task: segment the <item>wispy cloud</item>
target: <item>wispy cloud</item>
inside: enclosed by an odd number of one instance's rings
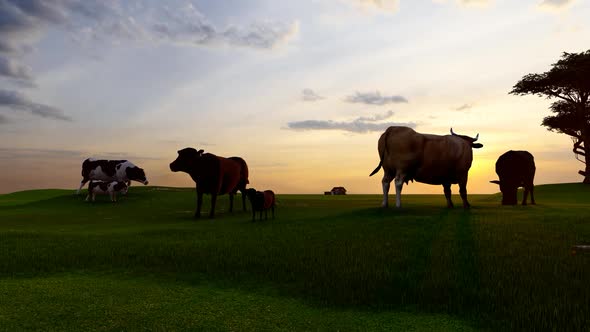
[[[4,148],[0,147],[0,160],[36,159],[40,159],[44,160],[51,159],[68,159],[80,161],[80,163],[85,159],[90,157],[98,159],[106,159],[119,160],[123,159],[132,160],[160,160],[164,159],[151,156],[143,156],[125,152],[95,152],[75,150],[54,149],[34,148]]]
[[[391,126],[405,126],[415,128],[416,124],[411,122],[409,123],[383,122],[378,122],[387,119],[393,116],[393,111],[388,111],[387,113],[380,115],[376,115],[372,117],[360,117],[348,122],[344,121],[320,120],[309,120],[290,122],[286,125],[288,129],[303,131],[312,130],[338,130],[356,133],[365,133],[378,131],[382,131]]]
[[[399,7],[399,0],[351,0],[355,3],[362,8],[367,9],[371,9],[378,10],[386,12],[390,12],[392,13],[397,11]]]
[[[305,101],[316,101],[321,100],[326,98],[322,96],[321,96],[315,92],[311,89],[310,89],[307,88],[302,91],[302,99]]]
[[[454,110],[459,111],[467,111],[473,108],[474,105],[471,103],[467,103],[455,108],[454,109]]]
[[[0,55],[0,76],[11,78],[13,79],[29,81],[32,80],[32,73],[31,68],[18,62],[16,59],[12,59],[5,56]]]
[[[383,95],[378,91],[373,92],[357,92],[353,95],[345,97],[345,101],[352,103],[360,103],[370,105],[383,105],[395,103],[407,103],[408,101],[405,97],[397,95],[393,95],[387,96],[388,95]]]
[[[71,118],[67,116],[59,109],[43,104],[33,102],[17,91],[0,90],[0,107],[9,109],[15,111],[22,111],[27,112],[33,115],[41,117],[67,121],[71,121]]]
[[[1,114],[0,115],[0,125],[3,124],[9,123],[10,122],[8,118]]]
[[[543,9],[554,10],[558,10],[566,8],[575,2],[575,0],[543,0],[540,4],[539,2],[539,7]]]

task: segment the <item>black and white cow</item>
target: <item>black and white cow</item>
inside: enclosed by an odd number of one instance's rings
[[[126,194],[128,187],[125,182],[115,181],[109,182],[99,181],[95,181],[91,180],[89,184],[88,194],[86,198],[86,202],[90,199],[94,202],[97,194],[108,194],[112,202],[116,202],[117,198],[116,197],[117,193],[121,193]]]
[[[143,169],[138,167],[129,161],[125,160],[100,160],[89,158],[84,161],[82,165],[82,170],[81,174],[83,178],[77,191],[78,195],[84,185],[90,180],[96,180],[108,182],[116,181],[119,182],[124,182],[129,186],[131,181],[137,181],[147,185],[148,183]]]

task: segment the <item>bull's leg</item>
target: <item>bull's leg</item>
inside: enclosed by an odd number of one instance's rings
[[[404,180],[403,175],[398,173],[395,178],[396,198],[396,207],[399,208],[401,207],[401,196]]]
[[[451,198],[452,191],[451,193],[451,184],[450,183],[444,184],[443,185],[445,197],[447,201],[447,207],[449,208],[453,208],[454,206],[454,205]]]
[[[93,193],[92,196],[92,202],[95,202],[96,197],[96,193]]]
[[[459,190],[461,198],[463,202],[463,206],[465,210],[466,209],[470,207],[470,205],[467,199],[467,192],[466,188],[467,182],[467,175],[465,175],[465,177],[459,181]]]
[[[252,220],[254,223],[255,219],[256,212],[254,208],[252,208]]]
[[[274,203],[271,207],[272,211],[271,209],[272,213],[272,219],[276,218],[275,217],[275,208]]]
[[[212,193],[211,196],[211,210],[209,216],[209,218],[214,218],[215,212],[216,201],[217,197],[217,193]]]
[[[531,184],[530,187],[531,203],[532,205],[536,205],[534,198],[534,185]]]
[[[194,216],[194,218],[200,218],[203,199],[203,192],[202,192],[197,189],[197,207]]]
[[[382,179],[383,199],[381,206],[385,208],[388,207],[388,195],[390,187],[390,184],[393,179],[393,175],[385,170],[384,171],[384,175]]]
[[[229,196],[229,200],[230,204],[229,208],[229,212],[233,212],[233,207],[234,197],[235,193],[231,193],[230,191]]]

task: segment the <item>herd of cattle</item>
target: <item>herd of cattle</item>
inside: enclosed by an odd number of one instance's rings
[[[401,195],[403,184],[413,181],[434,185],[442,185],[449,209],[454,206],[451,197],[451,184],[458,184],[464,208],[470,208],[466,189],[468,174],[473,158],[472,149],[484,147],[477,142],[479,134],[474,138],[454,133],[452,129],[450,135],[419,134],[409,127],[391,126],[383,133],[378,142],[379,164],[369,176],[375,175],[382,167],[384,174],[382,181],[383,197],[382,206],[387,208],[390,183],[394,181],[396,192],[396,206],[401,207]],[[185,172],[196,182],[197,201],[195,219],[201,216],[203,194],[211,194],[211,206],[209,217],[214,217],[217,195],[229,194],[229,212],[233,210],[234,195],[240,190],[242,198],[242,209],[246,211],[246,196],[251,201],[254,221],[256,212],[260,212],[260,220],[263,212],[271,211],[274,219],[275,195],[271,190],[257,191],[253,188],[247,189],[248,179],[248,167],[245,161],[239,157],[226,158],[192,148],[186,148],[178,151],[178,157],[170,165],[171,172]],[[82,165],[82,180],[78,192],[90,181],[87,199],[95,200],[96,194],[109,194],[112,201],[116,201],[117,192],[126,194],[132,180],[148,185],[144,170],[126,160],[106,160],[86,159]],[[510,151],[500,156],[496,163],[496,171],[500,180],[489,181],[500,185],[503,205],[517,205],[517,187],[524,187],[524,196],[521,204],[525,205],[530,192],[531,204],[535,204],[533,189],[535,169],[534,158],[528,151]]]

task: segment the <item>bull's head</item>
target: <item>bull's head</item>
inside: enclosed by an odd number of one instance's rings
[[[147,186],[148,182],[145,173],[143,169],[136,166],[134,167],[130,167],[126,169],[126,174],[128,179],[131,180],[137,181],[142,183]]]
[[[197,150],[193,148],[186,148],[178,151],[178,156],[170,165],[170,169],[172,172],[176,172],[180,171],[189,173],[195,166],[196,161],[197,162],[198,158],[202,156],[204,150]]]
[[[459,135],[455,133],[454,133],[452,128],[450,128],[451,135],[454,136],[458,137],[470,143],[472,148],[482,148],[483,146],[483,145],[479,143],[474,143],[478,140],[479,136],[479,132],[474,139],[468,136],[464,135]]]
[[[517,184],[513,184],[506,181],[492,180],[494,181],[490,181],[490,183],[498,184],[500,186],[500,190],[502,193],[502,205],[516,205],[517,203],[517,192],[518,186]]]

